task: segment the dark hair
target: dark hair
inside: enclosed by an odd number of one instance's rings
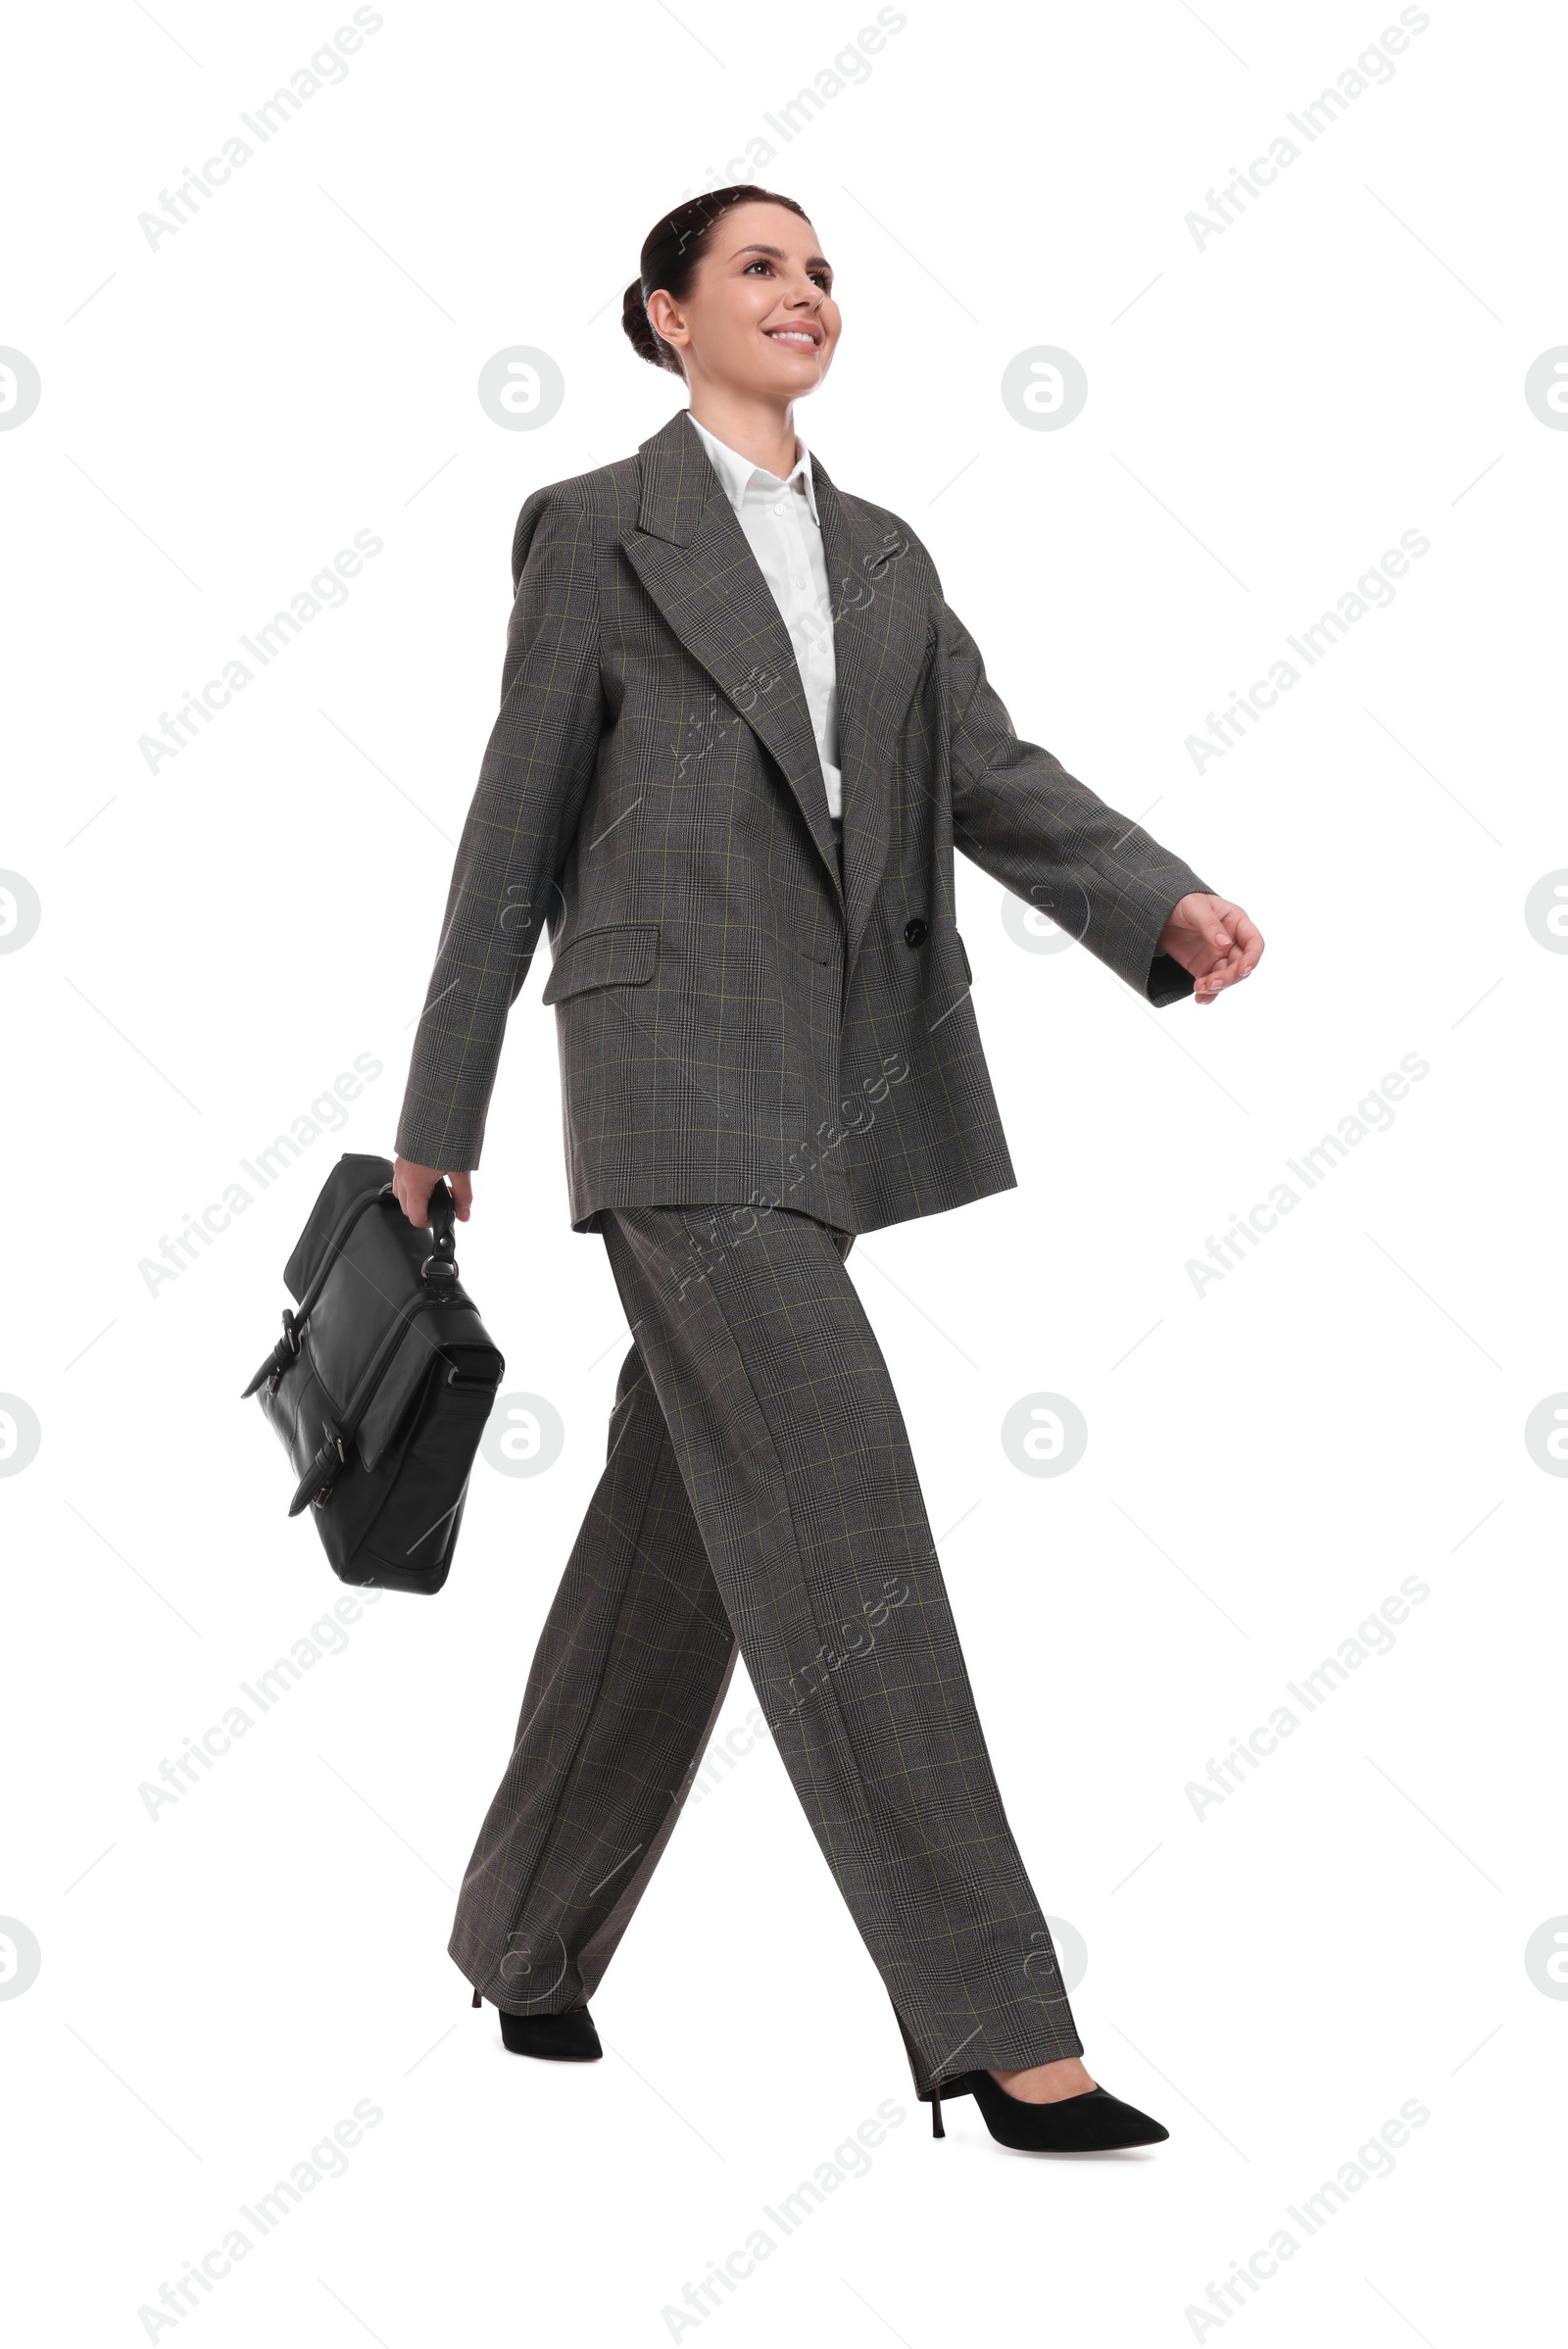
[[[795,200],[752,184],[738,184],[706,193],[679,205],[657,223],[642,245],[639,276],[628,285],[623,299],[622,327],[639,356],[651,364],[686,378],[679,353],[651,327],[646,305],[651,292],[663,288],[677,302],[689,295],[697,266],[709,249],[715,226],[724,214],[741,203],[763,202],[784,206],[806,220],[808,217]]]

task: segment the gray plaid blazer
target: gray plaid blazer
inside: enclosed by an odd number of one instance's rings
[[[596,1230],[604,1207],[710,1202],[799,1209],[854,1234],[940,1210],[1016,1185],[969,995],[971,970],[955,919],[954,848],[1059,924],[1156,1007],[1191,994],[1194,980],[1155,944],[1176,902],[1207,887],[1186,863],[1016,733],[922,543],[895,514],[838,490],[813,450],[812,466],[832,598],[843,790],[842,865],[792,642],[722,486],[683,409],[629,458],[533,491],[518,515],[502,699],[459,849],[395,1142],[400,1155],[449,1171],[476,1168],[508,1015],[547,927],[554,960],[541,1000],[556,1007],[570,1217],[575,1230]]]

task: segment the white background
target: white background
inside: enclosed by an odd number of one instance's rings
[[[11,1189],[0,1387],[38,1415],[38,1456],[3,1481],[8,1835],[0,1908],[38,1938],[38,1979],[0,2008],[16,2337],[138,2342],[160,2294],[364,2099],[383,2115],[347,2160],[158,2340],[663,2342],[682,2294],[890,2098],[906,2117],[684,2340],[1302,2342],[1531,2339],[1545,2284],[1565,2009],[1526,1973],[1526,1941],[1568,1907],[1558,1817],[1564,1484],[1526,1452],[1527,1414],[1565,1386],[1559,1235],[1564,959],[1526,927],[1528,892],[1565,864],[1560,709],[1565,436],[1530,413],[1526,369],[1568,337],[1560,258],[1563,22],[1544,9],[1447,7],[1232,226],[1199,247],[1186,219],[1398,18],[1358,0],[1304,11],[1134,0],[1112,11],[922,6],[791,140],[765,126],[870,21],[813,0],[764,19],[709,7],[383,9],[351,66],[156,250],[137,222],[348,19],[298,1],[246,13],[166,1],[37,14],[15,34],[4,168],[13,255],[0,336],[41,371],[38,413],[0,443],[11,526],[0,587],[13,668],[1,863],[39,893],[38,935],[2,959]],[[1083,953],[1030,954],[1003,926],[1004,894],[960,860],[959,912],[1019,1188],[857,1243],[850,1267],[894,1369],[1007,1808],[1044,1904],[1088,1945],[1075,2006],[1094,2074],[1172,2129],[1153,2153],[1066,2162],[1004,2153],[964,2102],[932,2145],[886,1998],[771,1751],[755,1753],[688,1810],[594,2004],[608,2060],[580,2071],[511,2059],[444,1952],[457,1884],[508,1750],[532,1644],[597,1475],[625,1327],[601,1243],[567,1227],[553,1027],[534,973],[514,1011],[462,1262],[520,1390],[562,1413],[564,1454],[537,1479],[477,1470],[450,1586],[435,1599],[387,1595],[181,1799],[150,1816],[139,1790],[340,1596],[245,1381],[275,1334],[283,1263],[339,1150],[388,1151],[453,856],[499,689],[514,516],[529,489],[632,452],[683,397],[625,345],[619,300],[651,222],[690,191],[745,176],[797,197],[836,267],[846,327],[830,383],[799,419],[840,485],[893,508],[923,537],[1018,726],[1250,910],[1269,942],[1259,973],[1212,1009],[1153,1012]],[[137,744],[364,528],[384,551],[195,743],[151,773]],[[1431,549],[1238,746],[1198,772],[1185,743],[1410,529]],[[156,1296],[139,1268],[363,1052],[382,1065],[350,1113]],[[1274,1232],[1200,1297],[1187,1267],[1408,1053],[1430,1072]],[[1187,1790],[1410,1575],[1429,1595],[1268,1760],[1200,1817]],[[485,361],[518,343],[559,361],[565,403],[536,434],[498,429],[474,390]],[[1089,1449],[1066,1477],[1021,1476],[998,1436],[1009,1405],[1044,1390],[1085,1411]],[[1091,396],[1068,429],[1026,431],[1001,402],[1003,368],[1039,344],[1075,353]],[[1289,2217],[1409,2099],[1430,2118],[1314,2234]],[[1187,2312],[1285,2226],[1299,2248],[1209,2330]]]

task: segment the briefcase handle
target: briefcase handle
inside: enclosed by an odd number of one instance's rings
[[[433,1252],[421,1264],[421,1277],[426,1281],[457,1281],[459,1269],[456,1253],[456,1209],[454,1196],[443,1178],[438,1180],[431,1193],[426,1211],[433,1237]],[[381,1198],[395,1199],[394,1187],[389,1183],[382,1188]]]

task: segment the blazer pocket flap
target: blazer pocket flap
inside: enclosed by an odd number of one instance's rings
[[[554,1003],[590,989],[611,985],[644,983],[652,977],[657,963],[660,923],[629,922],[608,925],[581,932],[556,952],[553,966],[542,993],[542,1003]]]

